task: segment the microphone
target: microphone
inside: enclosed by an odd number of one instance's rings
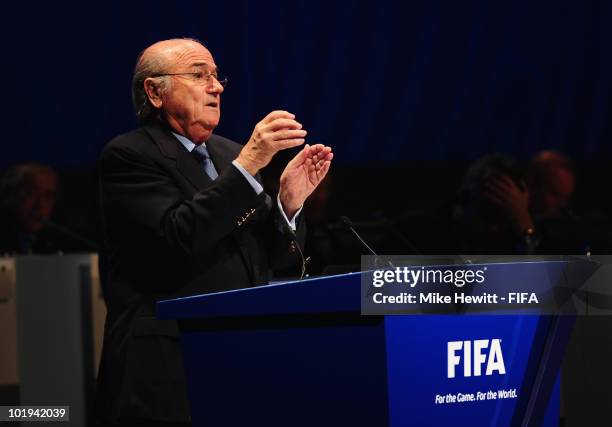
[[[370,253],[376,257],[375,264],[378,265],[378,255],[362,238],[357,232],[354,227],[352,221],[348,217],[344,216],[340,216],[339,218],[342,224],[354,234],[361,243]],[[392,268],[396,268],[390,260],[386,260],[386,264]]]
[[[62,235],[71,239],[75,242],[77,242],[85,247],[90,250],[98,251],[98,245],[94,242],[80,235],[75,232],[64,226],[47,219],[43,221],[43,224],[50,229]]]
[[[348,217],[344,216],[340,216],[339,218],[342,224],[353,233],[362,244],[371,254],[375,256],[375,261],[374,263],[377,267],[378,263],[378,255],[361,237],[354,228],[352,221]],[[373,294],[375,289],[372,285],[368,290],[366,294],[370,298]],[[390,268],[396,268],[391,261],[387,260],[386,262]]]
[[[361,238],[361,237],[354,228],[353,223],[348,217],[344,216],[340,216],[339,218],[342,224],[353,233],[356,237],[361,243],[372,255],[377,256],[379,255]]]

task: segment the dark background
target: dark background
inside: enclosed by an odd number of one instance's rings
[[[90,237],[98,235],[95,163],[102,147],[114,136],[137,126],[130,100],[130,77],[138,52],[157,40],[175,37],[197,37],[207,45],[230,82],[223,96],[222,120],[217,133],[245,143],[256,123],[273,109],[285,109],[294,113],[309,132],[309,142],[322,142],[332,146],[336,154],[330,220],[344,214],[361,221],[382,215],[394,218],[429,209],[452,198],[469,163],[487,152],[505,152],[524,162],[539,149],[556,148],[574,159],[579,177],[575,205],[608,214],[611,210],[606,191],[610,176],[611,93],[612,75],[612,3],[604,1],[389,1],[187,1],[106,1],[86,2],[19,2],[3,12],[3,75],[5,132],[0,168],[32,159],[51,165],[60,171],[62,190],[55,219]]]

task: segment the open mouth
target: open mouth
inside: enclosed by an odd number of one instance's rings
[[[214,102],[210,102],[205,105],[208,107],[217,108],[218,106],[218,102],[212,101]]]

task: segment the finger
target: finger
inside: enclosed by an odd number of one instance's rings
[[[311,159],[307,159],[305,163],[306,170],[308,173],[309,174],[315,173],[316,169],[316,167],[315,163],[313,163]]]
[[[327,159],[330,153],[323,151],[324,152],[315,153],[311,153],[310,157],[315,165],[319,165],[320,164]]]
[[[501,193],[508,195],[515,194],[517,190],[516,186],[513,185],[504,180],[500,179],[495,179],[487,182],[487,187],[495,189],[496,192]]]
[[[295,115],[287,111],[281,110],[275,110],[268,114],[261,122],[265,123],[269,123],[271,121],[275,119],[280,118],[294,119]]]
[[[503,186],[507,184],[507,181],[505,181],[503,176],[495,176],[495,177],[488,178],[486,182],[489,183],[495,184],[497,186]]]
[[[329,153],[325,158],[321,159],[318,160],[314,165],[314,170],[318,172],[320,175],[321,171],[328,170],[331,164],[331,161],[333,157],[333,154]]]
[[[316,144],[312,146],[312,149],[315,154],[324,153],[325,155],[330,152],[331,152],[331,147],[324,146],[323,144]]]
[[[317,143],[318,144],[313,144],[312,146],[313,150],[319,151],[323,149],[325,146],[323,144]]]
[[[485,191],[484,190],[485,193],[494,194],[496,197],[501,198],[505,197],[506,193],[504,191],[497,188],[491,187],[489,187],[484,189]]]
[[[488,190],[484,189],[483,194],[486,198],[495,203],[504,206],[508,205],[512,200],[511,196],[507,193],[502,191],[498,191]]]
[[[488,200],[497,205],[503,206],[504,204],[503,200],[495,195],[495,194],[487,192],[485,192],[484,195]]]
[[[505,186],[506,188],[514,190],[519,188],[518,187],[514,180],[511,178],[507,176],[502,176],[500,179],[501,184]]]
[[[330,161],[326,161],[321,168],[320,167],[319,174],[320,180],[322,180],[327,174],[330,168],[331,164],[331,162]]]
[[[485,183],[485,189],[493,193],[495,193],[499,195],[507,192],[505,188],[503,187],[501,183],[494,181],[489,181]]]
[[[317,181],[317,171],[316,166],[314,163],[310,163],[307,170],[309,180],[314,183],[315,182]]]
[[[325,162],[322,166],[318,168],[313,171],[309,171],[309,174],[308,174],[310,182],[315,186],[318,186],[320,183],[325,177],[328,171],[331,164],[330,162]]]
[[[307,135],[307,131],[301,129],[295,130],[291,130],[285,129],[281,130],[271,133],[270,138],[274,141],[279,141],[288,139],[303,138]]]
[[[318,162],[329,161],[331,161],[333,158],[333,153],[331,152],[327,152],[329,153],[322,153],[316,154],[316,159],[317,157]]]
[[[326,156],[326,158],[319,160],[320,161],[316,164],[320,167],[318,168],[322,168],[325,164],[331,163],[331,159],[328,159]]]
[[[318,156],[322,159],[331,161],[333,157],[333,154],[330,147],[326,147]]]
[[[265,124],[263,130],[264,132],[269,131],[275,131],[281,129],[302,129],[302,124],[294,120],[285,118],[279,118],[271,121]]]
[[[289,139],[277,141],[275,143],[276,146],[279,151],[282,150],[298,146],[304,144],[305,140],[306,139],[300,138],[297,138],[293,139]]]

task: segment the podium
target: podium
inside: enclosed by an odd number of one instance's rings
[[[61,424],[67,427],[87,425],[89,407],[93,396],[95,374],[101,349],[104,317],[106,313],[97,273],[97,255],[87,254],[66,255],[26,255],[13,258],[0,258],[0,385],[0,389],[18,390],[18,402],[12,401],[4,404],[69,406],[69,421]],[[21,420],[23,425],[31,425],[27,420]]]
[[[557,426],[559,422],[559,368],[574,317],[530,314],[520,315],[361,315],[361,273],[347,274],[162,301],[157,306],[158,319],[178,319],[193,425],[333,426]],[[554,274],[563,274],[563,270],[555,267]]]

